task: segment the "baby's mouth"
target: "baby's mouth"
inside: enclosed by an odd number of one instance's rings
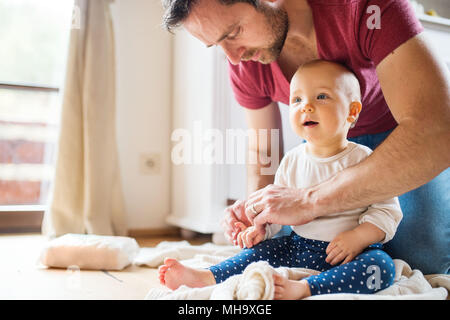
[[[303,124],[303,126],[310,127],[318,125],[318,122],[312,121],[305,121]]]

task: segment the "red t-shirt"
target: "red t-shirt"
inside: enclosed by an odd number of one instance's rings
[[[376,66],[390,53],[404,42],[423,31],[423,27],[418,20],[407,0],[307,0],[312,10],[317,42],[318,52],[320,59],[338,62],[344,65],[354,72],[360,83],[363,108],[355,127],[349,131],[348,137],[378,133],[394,128],[397,124],[391,113],[383,96],[376,72]],[[262,108],[273,101],[289,104],[289,82],[284,76],[277,62],[265,65],[254,61],[248,61],[235,65],[229,64],[229,75],[236,100],[241,106],[252,109]],[[374,5],[378,6],[380,10],[379,29],[376,28],[375,12],[367,9]]]

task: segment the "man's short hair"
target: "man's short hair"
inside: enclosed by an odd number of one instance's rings
[[[170,32],[175,28],[180,26],[182,23],[188,16],[192,9],[192,6],[199,0],[161,0],[163,7],[165,11],[163,17],[163,27]],[[231,5],[237,3],[247,3],[257,8],[259,4],[259,0],[215,0],[222,4],[227,5]]]

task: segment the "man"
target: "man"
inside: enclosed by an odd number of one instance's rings
[[[313,0],[163,0],[166,11],[163,22],[168,29],[181,25],[208,47],[219,44],[230,61],[230,78],[237,101],[245,108],[248,126],[252,129],[281,129],[281,120],[277,102],[288,104],[290,78],[300,65],[311,60],[320,59],[335,61],[345,65],[354,72],[361,84],[363,108],[355,127],[349,132],[348,139],[376,149],[371,156],[356,166],[344,170],[323,183],[308,189],[293,189],[273,185],[273,175],[261,175],[261,163],[248,166],[248,199],[238,201],[227,209],[224,223],[226,235],[234,241],[241,225],[249,225],[253,219],[258,224],[269,223],[299,225],[307,223],[320,216],[365,206],[399,195],[404,217],[396,236],[388,245],[387,250],[395,258],[405,259],[413,268],[418,268],[425,273],[448,273],[450,268],[450,201],[449,197],[450,175],[450,151],[450,76],[445,64],[439,60],[424,39],[422,27],[414,15],[407,0],[331,0],[327,1]],[[281,140],[278,146],[268,146],[268,150],[262,150],[256,145],[249,145],[249,153],[283,153]]]

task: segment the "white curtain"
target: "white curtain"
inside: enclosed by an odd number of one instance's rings
[[[88,233],[106,235],[127,235],[127,230],[117,153],[115,121],[115,69],[114,36],[109,6],[110,0],[75,0],[75,14],[81,13],[81,19],[73,26],[71,33],[69,53],[64,90],[55,176],[51,191],[49,206],[45,213],[42,230],[44,234],[54,237],[67,233]]]

